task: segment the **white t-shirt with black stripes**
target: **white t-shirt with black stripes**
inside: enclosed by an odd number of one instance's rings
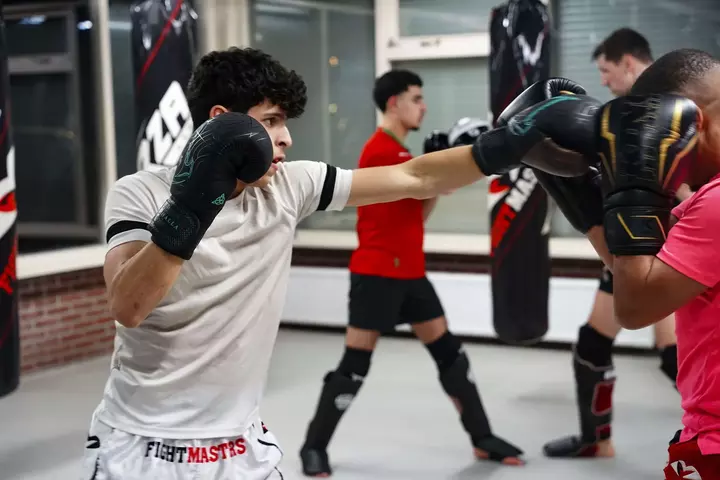
[[[296,161],[283,164],[266,188],[247,188],[237,197],[228,201],[204,236],[191,259],[184,264],[176,282],[166,297],[139,327],[130,329],[118,324],[110,375],[102,400],[96,412],[99,420],[115,428],[138,435],[171,439],[218,438],[242,434],[257,412],[264,388],[288,285],[294,233],[297,223],[317,210],[340,210],[345,207],[350,191],[352,172],[318,162]],[[168,197],[173,169],[156,172],[142,171],[119,179],[107,196],[105,219],[108,249],[133,240],[151,241],[146,226]]]

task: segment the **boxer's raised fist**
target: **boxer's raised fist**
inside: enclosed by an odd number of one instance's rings
[[[598,118],[597,138],[602,170],[605,214],[604,219],[605,234],[609,250],[613,255],[655,255],[661,248],[668,232],[670,216],[677,190],[686,177],[688,168],[695,156],[700,112],[697,106],[685,97],[669,95],[632,96],[621,97],[605,104]]]
[[[216,216],[235,190],[238,180],[245,183],[251,183],[261,178],[272,165],[273,151],[272,142],[265,128],[250,116],[238,113],[228,112],[208,120],[197,129],[181,154],[170,188],[170,197],[155,216],[149,226],[153,242],[166,251],[181,258],[188,260]]]

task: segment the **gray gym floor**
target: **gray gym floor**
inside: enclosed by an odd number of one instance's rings
[[[601,460],[547,460],[541,454],[542,444],[550,438],[577,430],[570,352],[477,345],[466,346],[487,408],[496,432],[525,448],[528,464],[523,467],[508,467],[475,461],[454,409],[439,387],[433,362],[420,344],[411,339],[388,338],[380,341],[367,381],[334,437],[330,452],[337,480],[384,479],[473,479],[512,480],[631,478],[637,480],[661,478],[668,441],[680,424],[679,396],[662,375],[655,357],[616,356],[618,378],[615,396],[615,438],[617,458]],[[5,480],[73,480],[78,478],[78,465],[91,412],[98,402],[106,377],[109,358],[103,358],[26,376],[20,390],[0,401],[0,479]],[[286,453],[282,468],[286,479],[303,479],[297,455],[306,426],[315,405],[324,373],[336,365],[342,351],[342,338],[339,334],[281,330],[262,412],[266,424],[275,433]]]

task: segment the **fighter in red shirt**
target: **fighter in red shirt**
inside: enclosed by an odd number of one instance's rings
[[[326,375],[314,418],[310,422],[300,455],[304,473],[309,476],[329,476],[332,472],[327,453],[327,447],[340,419],[359,390],[370,367],[372,353],[381,334],[401,324],[410,324],[415,334],[425,345],[437,364],[441,385],[461,412],[460,419],[471,440],[476,457],[514,465],[521,464],[520,449],[493,435],[478,392],[473,382],[468,358],[462,350],[460,341],[449,332],[442,305],[432,285],[426,276],[423,246],[424,225],[437,199],[420,200],[406,199],[394,202],[358,207],[357,230],[359,244],[350,261],[349,324],[347,328],[345,352],[337,368]],[[408,132],[419,129],[426,109],[422,92],[422,80],[414,73],[403,70],[391,70],[377,79],[373,94],[375,104],[383,113],[382,123],[366,143],[359,160],[359,168],[387,166],[406,162],[413,156],[404,144]],[[436,144],[439,138],[436,134],[426,141],[425,151],[444,149],[448,145]]]

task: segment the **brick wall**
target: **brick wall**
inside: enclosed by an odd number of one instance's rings
[[[20,300],[19,306],[21,349],[21,368],[24,373],[77,360],[111,353],[115,328],[106,308],[105,288],[101,268],[30,279],[20,280],[19,290]]]

